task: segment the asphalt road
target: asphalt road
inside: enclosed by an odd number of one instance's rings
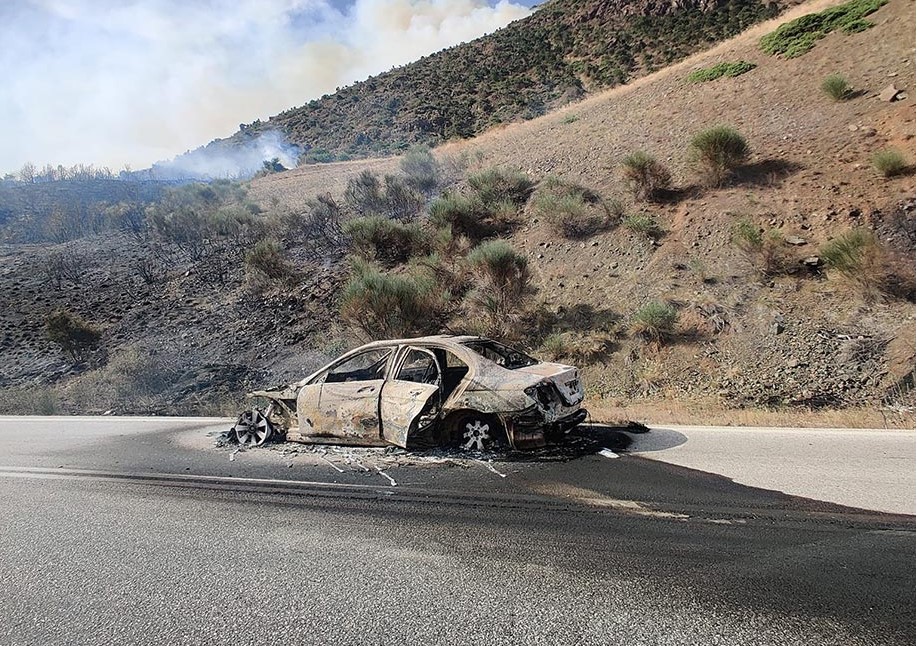
[[[638,435],[597,428],[572,446],[525,458],[451,461],[440,456],[383,455],[373,469],[357,468],[344,453],[321,456],[266,450],[239,453],[211,447],[212,420],[0,419],[0,609],[0,644],[719,644],[914,644],[915,608],[914,518],[799,497],[734,481],[740,451],[727,439],[720,474],[656,459],[670,451],[683,463],[702,459],[689,451],[694,431],[657,430]],[[765,432],[739,438],[751,451],[766,438]],[[857,465],[867,488],[881,486]],[[914,486],[912,472],[890,485]],[[806,479],[784,474],[792,488]],[[852,488],[859,486],[856,473],[845,474]]]

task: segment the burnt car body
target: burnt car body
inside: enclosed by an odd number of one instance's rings
[[[280,389],[256,391],[248,395],[268,399],[267,409],[256,408],[241,415],[234,429],[240,443],[262,444],[274,433],[285,433],[288,441],[371,446],[392,445],[409,448],[452,444],[470,450],[482,450],[501,443],[516,449],[530,449],[544,446],[550,434],[574,427],[585,419],[588,413],[582,406],[584,392],[577,368],[555,363],[541,362],[507,346],[482,337],[441,335],[418,338],[374,342],[354,349],[299,382]]]

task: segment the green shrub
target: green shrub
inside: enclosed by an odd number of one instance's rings
[[[624,217],[622,221],[623,226],[636,233],[644,234],[654,239],[660,237],[663,232],[655,218],[648,214],[639,213]]]
[[[611,226],[620,218],[622,209],[618,203],[604,203],[598,194],[586,188],[552,176],[545,179],[538,188],[532,201],[533,213],[545,220],[555,233],[564,237],[574,239],[587,237]]]
[[[652,156],[643,151],[635,151],[624,158],[621,164],[624,178],[631,186],[635,199],[640,200],[655,200],[661,197],[671,185],[671,174],[667,168]]]
[[[761,247],[763,243],[763,236],[761,230],[747,218],[742,218],[735,223],[732,228],[732,237],[734,244],[747,253],[753,253],[758,251]]]
[[[293,269],[283,256],[283,248],[276,240],[266,239],[258,242],[246,252],[244,260],[246,267],[260,272],[270,279],[275,280],[285,279],[293,275]]]
[[[103,336],[100,330],[77,315],[66,310],[59,309],[47,315],[45,319],[45,333],[48,339],[61,347],[72,359],[76,363],[82,361],[87,351],[97,345]]]
[[[348,221],[343,225],[344,233],[350,237],[355,252],[368,260],[376,259],[393,262],[404,262],[414,255],[427,252],[426,236],[420,225],[415,223],[403,223],[381,216],[369,216]]]
[[[429,210],[431,223],[438,228],[450,228],[454,233],[476,241],[495,235],[509,232],[519,223],[518,209],[514,203],[508,200],[497,201],[487,204],[477,195],[467,196],[456,193],[445,193],[431,204]]]
[[[845,78],[839,74],[833,74],[826,77],[821,84],[821,90],[834,101],[841,101],[849,97],[851,92],[851,88]]]
[[[901,153],[893,149],[886,149],[877,152],[873,155],[872,164],[876,171],[880,173],[883,177],[891,177],[902,174],[907,171],[909,166],[907,161]]]
[[[478,280],[478,287],[470,294],[471,316],[483,316],[485,332],[499,336],[508,336],[514,323],[518,321],[523,312],[523,304],[531,292],[530,275],[527,259],[503,240],[494,240],[485,242],[474,248],[468,256],[467,260]]]
[[[424,276],[385,274],[366,262],[356,262],[354,266],[353,276],[343,290],[340,309],[342,318],[370,339],[399,338],[436,331],[442,323],[447,304],[452,300],[451,295],[440,291],[434,281]]]
[[[468,175],[467,182],[486,206],[491,206],[508,200],[518,206],[525,204],[534,187],[534,183],[522,171],[494,167]]]
[[[876,11],[888,1],[886,0],[853,0],[842,5],[831,7],[820,12],[806,15],[784,24],[774,31],[761,38],[759,45],[762,50],[771,55],[782,55],[788,58],[798,57],[812,49],[818,40],[838,29],[848,33],[862,31],[872,26],[871,22],[864,20],[864,17]]]
[[[678,312],[674,307],[666,303],[658,302],[652,302],[643,306],[634,314],[631,326],[632,333],[639,338],[647,342],[658,345],[662,343],[673,334],[679,317]]]
[[[745,61],[740,61],[731,63],[723,62],[708,68],[699,69],[689,74],[688,80],[695,83],[711,81],[723,77],[736,77],[754,69],[756,64]]]
[[[432,194],[439,184],[441,175],[440,166],[427,146],[416,146],[409,149],[401,158],[400,165],[401,172],[405,175],[405,182],[409,187],[426,195]]]
[[[746,140],[739,132],[728,126],[716,126],[697,133],[692,139],[690,146],[691,158],[706,184],[710,186],[720,186],[750,157],[750,149]]]
[[[787,270],[790,260],[782,234],[776,230],[772,230],[765,233],[745,217],[735,223],[732,228],[732,239],[734,244],[751,257],[760,272],[766,276],[774,276]]]
[[[879,251],[879,245],[872,232],[864,229],[854,229],[826,243],[820,248],[819,253],[827,268],[837,271],[846,277],[856,281],[862,280],[869,271]]]

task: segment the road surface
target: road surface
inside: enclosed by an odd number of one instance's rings
[[[856,458],[830,466],[830,432],[811,442],[817,477],[800,476],[808,443],[767,431],[713,435],[714,430],[666,428],[639,435],[599,427],[570,448],[510,459],[500,455],[458,461],[441,454],[414,456],[399,453],[289,452],[280,447],[235,453],[232,448],[214,448],[209,432],[226,425],[220,420],[49,418],[0,418],[0,602],[0,644],[469,644],[914,644],[914,517],[878,512],[897,489],[913,491],[913,435],[868,435]],[[801,496],[828,477],[868,491],[857,508]],[[787,460],[753,455],[764,446],[787,446]],[[902,463],[882,481],[874,473]],[[832,484],[821,488],[823,498],[834,496]]]

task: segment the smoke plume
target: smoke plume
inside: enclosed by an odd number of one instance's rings
[[[213,0],[204,3],[181,0],[8,0],[0,3],[0,66],[4,71],[4,91],[0,93],[0,121],[6,126],[0,156],[0,171],[16,171],[24,162],[69,164],[84,162],[120,168],[126,163],[138,169],[234,132],[240,124],[261,119],[442,48],[473,39],[528,14],[531,0],[354,0]],[[270,136],[262,141],[270,149]]]

